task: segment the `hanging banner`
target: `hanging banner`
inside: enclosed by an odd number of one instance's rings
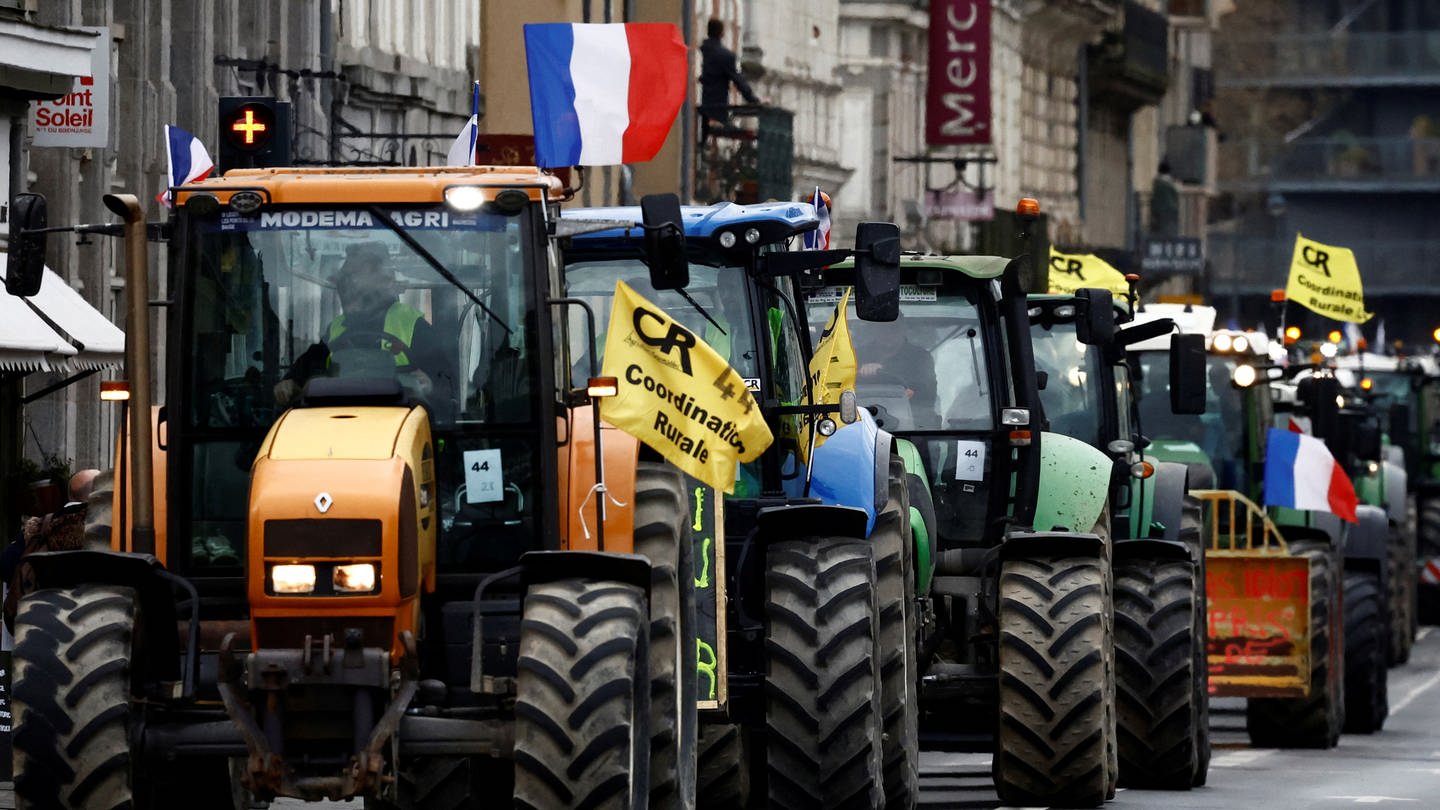
[[[1347,248],[1325,245],[1305,238],[1297,232],[1296,241],[1286,291],[1287,300],[1295,302],[1318,314],[1337,320],[1363,324],[1374,315],[1365,311],[1362,285],[1358,268],[1353,252]]]
[[[1052,245],[1050,252],[1049,293],[1070,294],[1081,288],[1098,288],[1107,289],[1117,296],[1128,294],[1129,286],[1124,275],[1103,259],[1093,254],[1066,254],[1057,252]]]
[[[926,108],[926,142],[930,145],[987,145],[992,143],[990,59],[991,0],[933,0],[930,4],[929,49]]]

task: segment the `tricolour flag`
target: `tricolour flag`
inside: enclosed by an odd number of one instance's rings
[[[202,143],[189,132],[178,127],[165,125],[165,144],[167,159],[169,187],[155,198],[166,207],[172,206],[170,188],[181,186],[207,177],[214,168],[214,164]]]
[[[829,249],[830,242],[831,224],[828,196],[823,194],[818,186],[816,186],[811,201],[819,218],[820,224],[816,229],[805,233],[803,237],[803,245],[805,250],[824,250]]]
[[[617,395],[600,401],[600,418],[647,444],[687,474],[721,491],[733,492],[738,462],[754,461],[773,441],[773,435],[743,378],[714,349],[622,281],[617,281],[605,344],[602,375],[618,378]]]
[[[1265,469],[1265,505],[1305,510],[1328,511],[1351,523],[1357,522],[1356,511],[1358,500],[1350,479],[1333,457],[1323,441],[1312,436],[1273,428],[1268,430]]]
[[[542,167],[581,165],[611,165],[649,160],[659,151],[685,99],[687,83],[687,51],[676,25],[663,23],[589,24],[549,23],[524,25],[524,30],[537,163]]]

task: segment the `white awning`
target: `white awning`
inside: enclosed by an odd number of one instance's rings
[[[91,305],[57,274],[47,268],[38,294],[26,300],[0,292],[0,369],[58,371],[98,369],[123,365],[125,334]],[[5,278],[7,255],[0,252],[0,279]]]

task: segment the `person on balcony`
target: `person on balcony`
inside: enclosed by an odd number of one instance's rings
[[[700,80],[701,96],[698,112],[701,119],[701,138],[727,128],[730,114],[730,85],[734,85],[749,104],[764,104],[763,100],[753,90],[738,70],[736,54],[725,46],[723,41],[724,31],[724,21],[712,17],[707,24],[707,38],[700,47],[702,59]]]

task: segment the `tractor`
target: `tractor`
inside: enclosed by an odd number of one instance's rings
[[[740,466],[730,493],[688,481],[694,517],[701,712],[697,804],[706,808],[862,806],[913,807],[918,795],[918,744],[915,732],[912,668],[903,645],[892,645],[913,612],[904,594],[910,526],[902,479],[892,476],[892,439],[850,404],[820,402],[808,373],[813,348],[796,278],[807,269],[853,257],[868,282],[856,303],[863,317],[880,322],[894,317],[898,228],[878,222],[859,225],[854,250],[787,251],[785,245],[820,224],[814,208],[805,203],[720,204],[680,208],[679,272],[646,259],[646,208],[571,209],[562,222],[596,222],[569,240],[564,248],[566,294],[587,303],[602,320],[596,334],[604,335],[617,282],[624,281],[738,369],[778,439],[760,458]],[[572,347],[572,356],[595,356],[604,341]]]
[[[40,203],[12,231],[11,293],[32,294],[50,232],[123,233],[130,304],[127,335],[128,426],[120,438],[110,545],[29,555],[35,587],[19,601],[13,669],[15,788],[20,807],[220,807],[287,796],[308,800],[362,798],[368,808],[469,807],[476,799],[533,808],[694,806],[696,669],[690,511],[683,476],[650,448],[603,432],[593,413],[607,386],[573,375],[566,348],[595,341],[578,303],[564,299],[558,250],[562,182],[533,167],[240,169],[171,190],[175,206],[163,223],[146,223],[136,197],[110,194],[104,201],[124,224],[45,229]],[[152,408],[147,236],[167,244],[162,405]],[[356,300],[349,290],[364,277],[369,291]]]

